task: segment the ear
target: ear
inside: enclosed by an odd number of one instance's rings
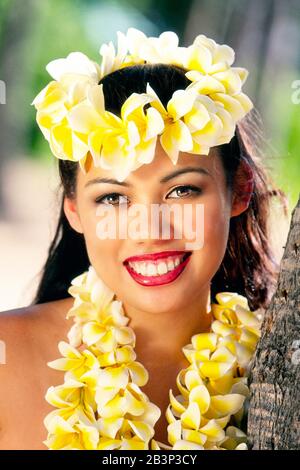
[[[83,233],[83,232],[80,219],[78,213],[77,207],[75,199],[65,197],[64,200],[64,210],[67,220],[68,218],[69,223],[73,229],[79,233]]]
[[[253,171],[249,164],[243,160],[239,166],[236,173],[233,191],[232,207],[231,212],[231,217],[240,215],[243,212],[248,208],[251,197],[253,193],[254,184]]]

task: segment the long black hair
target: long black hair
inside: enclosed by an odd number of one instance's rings
[[[228,144],[219,145],[219,150],[226,177],[227,186],[233,190],[237,169],[243,161],[249,165],[253,173],[254,185],[248,208],[238,216],[231,217],[228,243],[223,260],[211,283],[211,298],[215,301],[215,293],[223,291],[237,292],[247,297],[251,309],[264,308],[268,306],[275,287],[279,268],[272,253],[268,231],[268,220],[270,201],[273,196],[279,196],[285,205],[285,197],[281,190],[275,188],[263,165],[261,159],[257,156],[251,143],[255,137],[253,127],[253,111],[237,124],[235,135]],[[73,278],[87,269],[90,264],[83,235],[72,229],[65,215],[63,208],[64,197],[73,197],[76,192],[76,176],[79,167],[78,163],[65,160],[58,160],[60,178],[61,206],[59,218],[54,238],[49,248],[46,262],[42,270],[39,285],[33,303],[42,303],[65,298],[69,296],[67,291]],[[185,74],[185,70],[174,65],[158,64],[142,64],[122,68],[107,75],[102,80],[106,109],[118,115],[124,102],[133,92],[144,93],[148,82],[154,88],[165,107],[175,90],[186,88],[190,83]]]

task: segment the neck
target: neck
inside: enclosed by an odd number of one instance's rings
[[[191,342],[191,337],[195,334],[209,331],[212,321],[210,291],[209,288],[203,294],[203,291],[194,302],[185,306],[184,309],[171,311],[160,313],[159,311],[154,314],[136,309],[130,305],[123,304],[124,310],[126,315],[130,320],[128,324],[134,331],[136,338],[136,342],[135,351],[137,355],[137,360],[143,363],[145,366],[159,369],[173,365],[184,363],[184,355],[181,349]]]

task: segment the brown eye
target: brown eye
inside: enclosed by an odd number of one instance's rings
[[[94,201],[98,204],[102,204],[115,205],[127,204],[127,198],[124,196],[118,193],[111,193],[106,195],[105,195],[98,198]],[[120,198],[124,198],[126,200],[122,202],[121,203]]]
[[[181,185],[174,189],[173,189],[171,193],[169,193],[169,197],[173,192],[177,192],[176,193],[178,197],[174,197],[176,198],[187,197],[191,195],[199,194],[203,193],[201,189],[191,185]]]

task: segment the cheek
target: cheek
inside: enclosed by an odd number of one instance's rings
[[[86,210],[81,218],[82,227],[89,259],[90,263],[94,266],[99,276],[109,285],[110,283],[107,279],[112,278],[116,275],[116,271],[120,262],[118,256],[123,241],[109,233],[108,228],[105,234],[104,231],[104,225],[100,223],[102,219],[97,215],[96,208],[93,210]]]
[[[220,207],[214,207],[205,211],[204,222],[204,250],[206,245],[212,253],[213,249],[218,252],[224,252],[227,244],[230,218],[227,211],[220,210]]]
[[[218,269],[223,259],[226,249],[228,239],[230,218],[230,212],[224,201],[220,201],[220,199],[211,197],[204,204],[204,216],[202,220],[203,224],[203,247],[194,253],[199,276],[211,279]]]

